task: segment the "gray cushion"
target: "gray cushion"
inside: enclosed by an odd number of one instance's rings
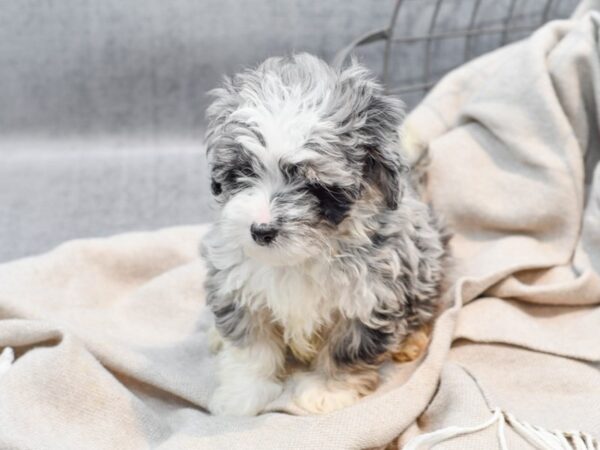
[[[40,141],[24,143],[12,143],[10,152],[4,149],[0,166],[0,260],[4,261],[48,250],[65,240],[82,237],[107,235],[130,230],[153,229],[180,223],[198,223],[210,220],[212,216],[204,151],[200,145],[173,143],[157,146],[129,143],[121,144],[116,143],[56,142]]]

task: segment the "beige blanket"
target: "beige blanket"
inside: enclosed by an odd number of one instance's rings
[[[207,345],[208,316],[204,308],[202,288],[203,267],[196,252],[204,227],[187,227],[67,243],[45,255],[0,266],[0,348],[13,347],[16,358],[0,377],[0,449],[220,449],[243,448],[278,449],[339,449],[383,446],[400,436],[399,445],[414,435],[452,425],[472,425],[487,419],[496,405],[523,420],[548,428],[587,430],[600,438],[600,169],[593,171],[600,149],[600,113],[599,15],[587,15],[579,20],[551,23],[525,41],[484,57],[450,74],[407,119],[405,131],[414,153],[428,148],[431,160],[425,192],[456,232],[451,244],[457,260],[454,272],[458,280],[447,294],[451,307],[437,320],[430,349],[419,363],[386,367],[386,385],[353,407],[323,416],[296,415],[285,396],[272,405],[273,412],[253,418],[211,417],[204,408],[214,387],[213,360]],[[441,443],[437,448],[497,449],[494,428]],[[507,429],[510,448],[531,448],[523,440]]]

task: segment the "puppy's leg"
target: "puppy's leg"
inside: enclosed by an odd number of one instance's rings
[[[314,371],[297,374],[295,378],[294,402],[299,406],[309,412],[319,414],[333,411],[353,405],[363,396],[373,391],[378,384],[379,376],[375,369],[364,369],[352,371],[336,370],[333,374],[316,367]]]
[[[388,334],[369,328],[357,320],[341,322],[329,337],[329,342],[321,351],[314,362],[311,372],[296,375],[296,382],[294,400],[301,408],[314,413],[324,413],[350,406],[358,401],[361,397],[370,393],[376,388],[379,382],[378,366],[388,352]]]
[[[217,361],[218,366],[217,373],[219,384],[209,404],[209,409],[213,414],[222,415],[254,415],[260,412],[266,405],[279,396],[282,390],[282,386],[277,377],[284,363],[284,354],[277,343],[260,336],[249,343],[239,346],[225,340]]]
[[[223,301],[219,304],[212,303],[216,328],[222,337],[221,351],[217,356],[217,376],[219,384],[209,404],[209,408],[212,413],[222,415],[253,415],[258,413],[281,393],[282,387],[278,377],[284,365],[285,355],[280,334],[276,332],[268,318],[252,313],[246,308],[240,307],[231,302],[227,303]]]
[[[279,396],[283,388],[276,375],[283,363],[282,353],[273,345],[265,341],[261,341],[242,347],[238,347],[230,343],[226,342],[219,356],[218,363],[218,378],[220,383],[211,400],[209,408],[212,413],[220,415],[254,415],[260,412],[266,405]]]

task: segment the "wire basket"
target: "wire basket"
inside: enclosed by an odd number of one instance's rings
[[[336,55],[334,64],[342,63],[351,53],[358,53],[365,64],[375,69],[388,93],[401,95],[410,110],[442,76],[452,69],[482,54],[527,36],[549,20],[567,18],[577,6],[578,0],[397,0],[392,11],[390,23],[386,27],[372,31],[356,39]]]

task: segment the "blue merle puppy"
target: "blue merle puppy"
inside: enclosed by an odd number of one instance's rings
[[[279,396],[291,364],[303,364],[306,370],[294,374],[294,401],[309,412],[326,412],[351,405],[378,385],[378,368],[386,359],[414,359],[427,342],[423,330],[430,325],[438,307],[445,247],[444,235],[432,210],[417,197],[402,155],[398,129],[403,115],[401,102],[385,95],[366,69],[354,62],[337,70],[312,55],[301,54],[289,57],[268,59],[255,70],[249,70],[226,80],[223,87],[214,91],[215,99],[208,111],[207,153],[211,172],[211,187],[221,213],[204,240],[201,252],[207,264],[206,295],[222,345],[218,357],[218,385],[209,406],[213,414],[254,415]]]

